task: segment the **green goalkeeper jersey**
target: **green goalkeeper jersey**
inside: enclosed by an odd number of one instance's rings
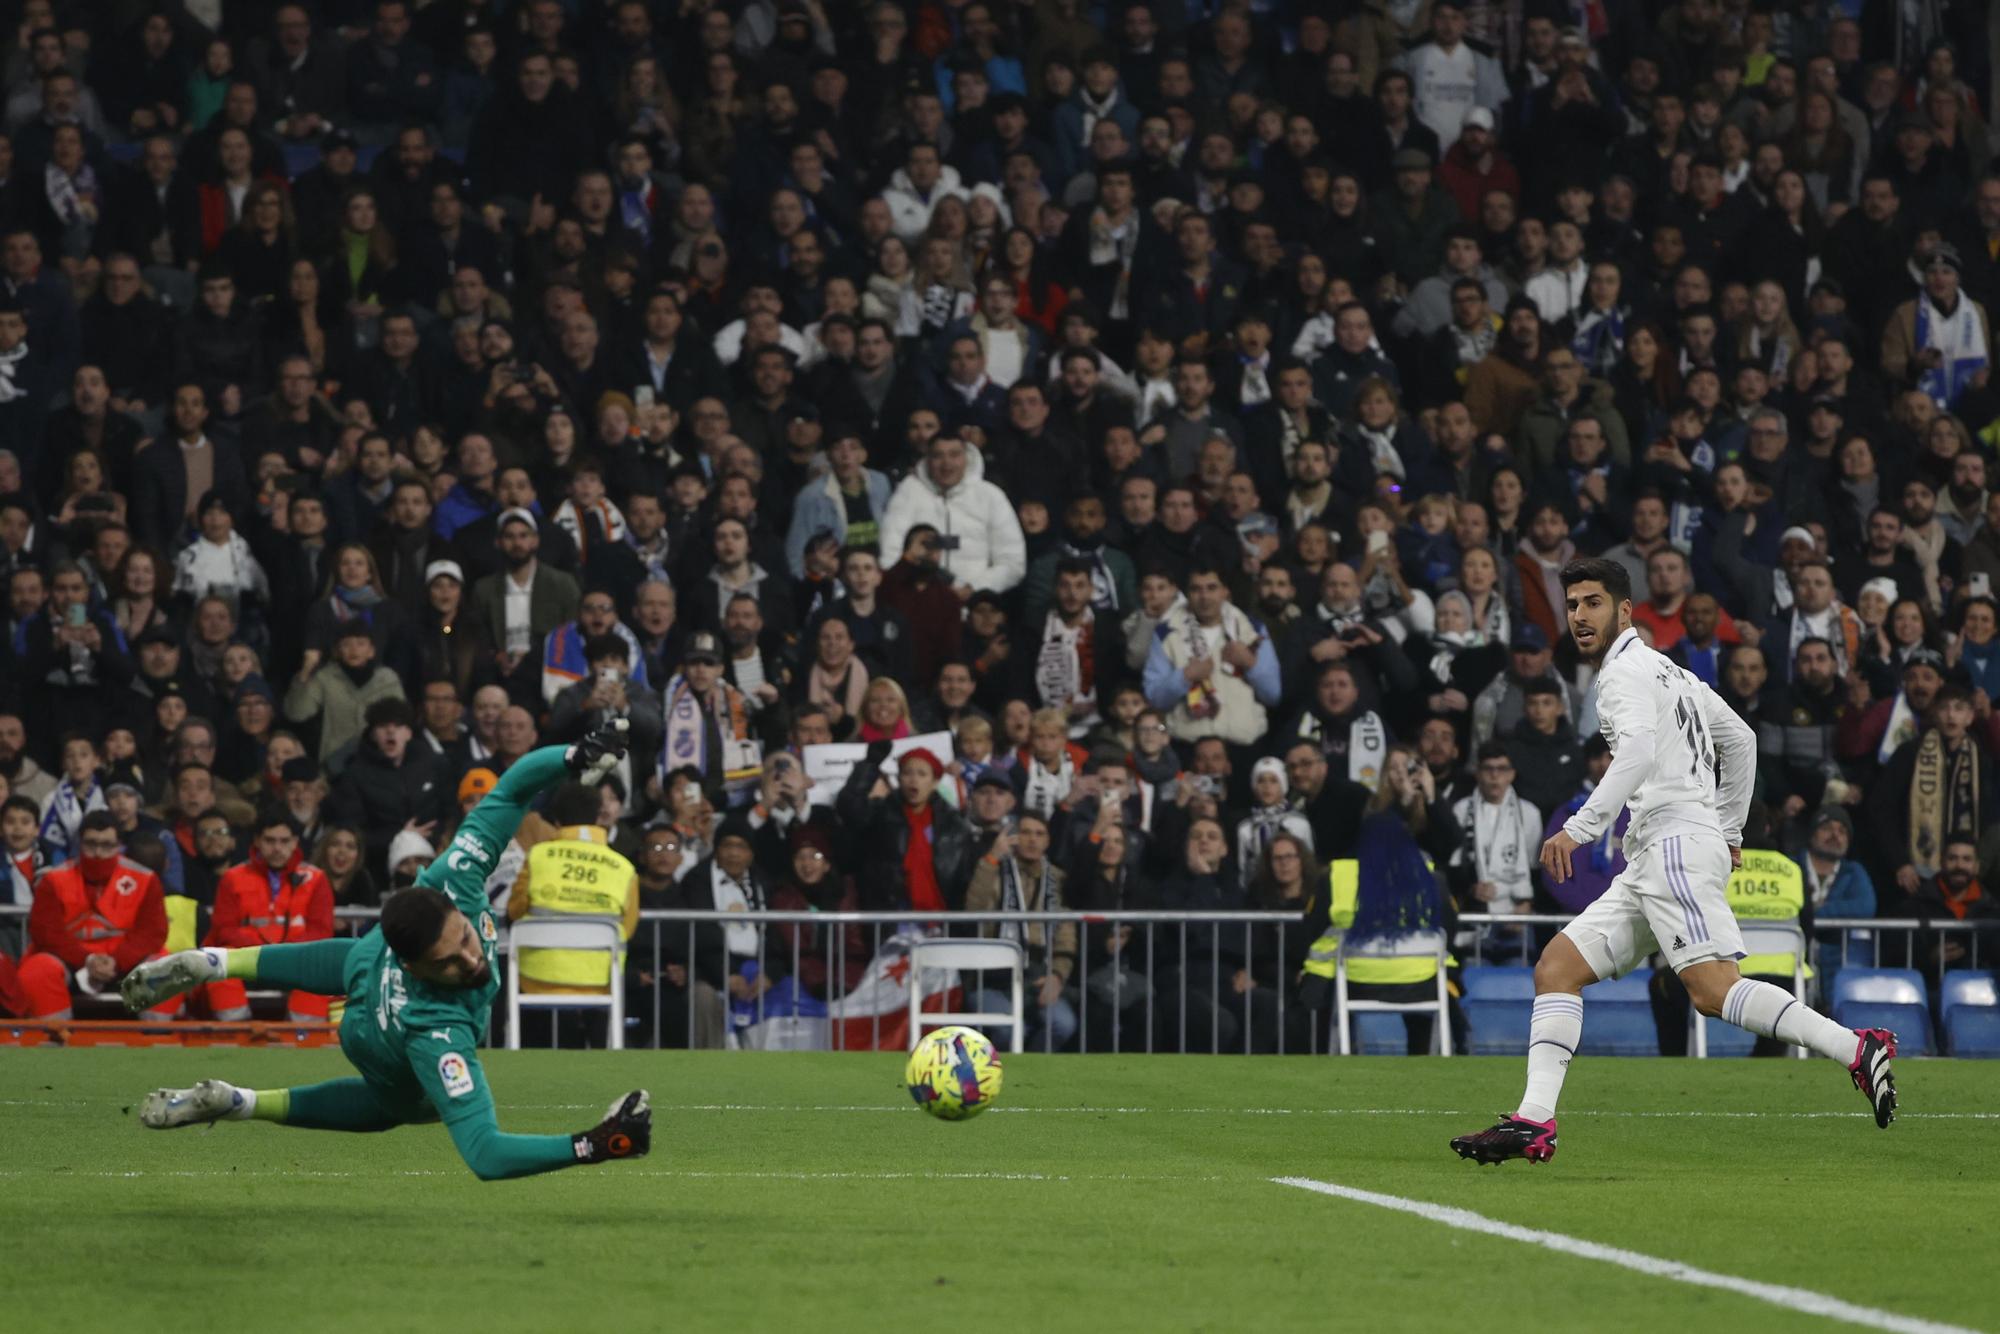
[[[502,1169],[544,1170],[568,1151],[568,1137],[498,1135],[492,1100],[475,1051],[487,1032],[493,1004],[501,985],[497,958],[498,932],[485,884],[533,797],[567,777],[563,747],[547,747],[521,757],[465,820],[445,852],[419,876],[417,885],[446,892],[476,928],[492,975],[478,987],[448,988],[427,983],[409,973],[376,928],[349,953],[344,981],[348,1004],[341,1026],[342,1052],[377,1090],[410,1108],[415,1120],[427,1104],[446,1124],[471,1163],[477,1148],[513,1150],[500,1155]]]

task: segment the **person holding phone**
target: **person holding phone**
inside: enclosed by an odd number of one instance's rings
[[[134,668],[126,641],[109,614],[89,607],[89,580],[82,567],[69,560],[54,564],[49,575],[49,598],[42,610],[26,620],[19,631],[20,671],[27,717],[64,720],[62,728],[35,728],[30,734],[43,753],[34,754],[37,763],[50,770],[57,768],[57,739],[66,729],[100,737],[111,721],[111,705],[133,677]]]

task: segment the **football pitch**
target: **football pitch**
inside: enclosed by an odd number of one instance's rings
[[[1001,1104],[959,1125],[925,1118],[902,1091],[900,1055],[490,1052],[487,1066],[507,1130],[580,1131],[623,1089],[651,1088],[656,1132],[650,1158],[486,1186],[470,1177],[437,1126],[359,1137],[242,1123],[164,1133],[142,1131],[132,1113],[144,1090],[212,1075],[260,1088],[346,1074],[330,1050],[0,1050],[0,1327],[12,1331],[150,1329],[319,1331],[414,1330],[1158,1330],[1561,1331],[2000,1330],[2000,1278],[1992,1261],[2000,1202],[1990,1149],[2000,1125],[2000,1063],[1899,1062],[1904,1119],[1880,1133],[1842,1072],[1825,1062],[1580,1059],[1569,1077],[1556,1162],[1482,1169],[1448,1154],[1446,1139],[1514,1106],[1522,1073],[1518,1059],[1008,1057]]]

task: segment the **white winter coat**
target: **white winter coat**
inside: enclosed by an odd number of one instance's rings
[[[958,547],[941,552],[941,566],[956,583],[965,583],[976,591],[1006,592],[1024,580],[1027,568],[1026,541],[1008,496],[997,486],[983,480],[983,462],[977,451],[968,449],[966,476],[947,492],[940,491],[930,479],[927,460],[916,467],[896,488],[881,519],[880,548],[885,565],[899,560],[908,531],[917,524],[931,524],[944,536],[958,538]]]
[[[882,197],[891,210],[893,230],[900,239],[912,245],[924,234],[937,201],[947,195],[966,200],[970,197],[955,166],[943,165],[941,169],[939,180],[927,198],[919,196],[904,167],[897,169]]]

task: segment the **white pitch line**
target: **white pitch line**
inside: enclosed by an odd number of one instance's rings
[[[987,1115],[1139,1115],[1358,1117],[1391,1116],[1443,1117],[1490,1116],[1490,1110],[1431,1108],[1338,1108],[1067,1106],[1000,1106],[989,1109]],[[1785,1111],[1565,1109],[1566,1116],[1623,1119],[1763,1119],[1780,1120],[1873,1119],[1868,1111]],[[763,1113],[844,1113],[910,1115],[921,1110],[894,1098],[878,1104],[653,1104],[655,1111]],[[2000,1121],[2000,1112],[1950,1111],[1899,1111],[1897,1120]],[[68,1108],[101,1106],[116,1099],[0,1099],[0,1107]],[[601,1111],[602,1104],[521,1104],[501,1103],[503,1110]]]
[[[1461,1230],[1500,1237],[1678,1282],[1732,1292],[1798,1312],[1900,1334],[1981,1334],[1969,1328],[1864,1306],[1810,1290],[1709,1271],[1688,1264],[1562,1234],[1503,1222],[1468,1210],[1301,1177],[1277,1177],[1272,1183],[1402,1212]]]
[[[800,1182],[829,1181],[969,1181],[1066,1183],[1082,1181],[1165,1182],[1215,1182],[1246,1179],[1210,1174],[1054,1174],[1033,1172],[795,1171],[664,1170],[633,1169],[621,1171],[618,1175],[686,1179],[765,1180]],[[147,1169],[41,1170],[0,1170],[0,1179],[44,1180],[57,1178],[128,1179],[149,1177],[214,1179],[233,1178],[371,1179],[387,1177],[450,1177],[467,1175],[460,1170],[408,1169],[376,1172],[311,1170]]]

